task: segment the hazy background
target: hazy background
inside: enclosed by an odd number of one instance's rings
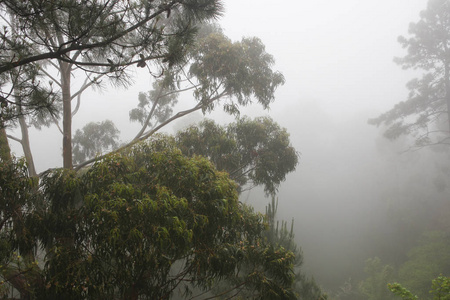
[[[304,251],[306,271],[315,277],[319,284],[333,290],[340,284],[361,273],[368,253],[376,253],[377,238],[382,243],[392,243],[386,236],[389,232],[385,211],[390,193],[401,192],[402,184],[413,173],[420,169],[423,176],[418,181],[433,177],[419,163],[424,153],[398,154],[408,146],[402,141],[392,143],[381,137],[380,130],[367,124],[367,119],[379,115],[407,97],[406,82],[413,78],[413,72],[403,70],[393,63],[393,56],[403,56],[405,52],[397,41],[398,35],[406,35],[409,23],[418,20],[420,11],[426,8],[427,0],[381,0],[375,1],[347,0],[281,1],[249,0],[225,0],[225,15],[218,21],[231,40],[239,40],[243,37],[258,36],[266,46],[266,50],[276,58],[275,68],[283,73],[287,83],[278,90],[270,111],[263,111],[258,107],[245,108],[242,112],[252,116],[269,115],[290,132],[293,144],[302,156],[297,169],[280,188],[278,217],[287,220],[294,218],[297,241]],[[84,96],[80,111],[74,120],[73,129],[80,128],[88,122],[112,119],[121,131],[123,141],[133,138],[139,127],[128,123],[128,111],[137,104],[138,92],[150,90],[151,78],[146,74],[140,74],[130,89],[108,89],[101,91],[89,91]],[[32,131],[31,141],[38,172],[62,164],[61,153],[62,139],[56,128],[40,132]],[[242,197],[262,210],[268,201],[259,191],[253,191]],[[223,122],[230,121],[219,112],[207,117]],[[372,236],[374,227],[378,227],[380,236]],[[12,144],[14,150],[20,155],[19,147]]]

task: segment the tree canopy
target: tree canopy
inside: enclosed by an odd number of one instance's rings
[[[376,118],[368,120],[370,124],[388,126],[384,135],[392,140],[404,134],[412,134],[415,139],[415,146],[421,146],[437,144],[449,144],[450,132],[450,11],[450,0],[430,0],[426,10],[422,11],[418,22],[410,24],[409,29],[410,37],[399,36],[399,42],[408,52],[404,58],[396,58],[395,61],[405,69],[418,69],[424,72],[422,77],[411,80],[407,86],[410,92],[407,100],[399,103],[390,110]]]
[[[240,185],[241,190],[259,185],[263,186],[266,193],[274,195],[280,183],[285,180],[285,176],[290,172],[294,171],[298,161],[298,154],[291,144],[288,133],[269,117],[260,117],[253,120],[245,117],[225,126],[220,126],[211,120],[207,120],[177,133],[176,138],[177,144],[184,154],[191,156],[196,155],[201,155],[209,158],[219,170],[226,171]]]
[[[187,158],[166,138],[158,138],[149,143],[139,144],[121,154],[112,155],[80,173],[65,169],[49,171],[42,177],[40,190],[34,190],[35,195],[32,207],[16,201],[16,205],[23,214],[18,228],[29,233],[16,235],[7,225],[1,232],[9,237],[2,240],[8,243],[1,252],[3,286],[11,285],[23,294],[39,298],[102,299],[162,299],[177,291],[193,296],[194,291],[208,291],[219,281],[228,281],[232,283],[228,296],[246,291],[261,299],[294,299],[292,290],[294,254],[279,245],[272,245],[263,238],[266,227],[262,216],[238,201],[235,183],[224,173],[216,171],[209,161],[199,156]],[[2,186],[2,195],[8,195],[3,188],[16,188],[18,178],[26,178],[26,170],[11,176],[5,176],[6,183]],[[35,253],[37,258],[18,256],[15,251]],[[8,209],[3,207],[2,215],[8,223],[13,217],[3,213]],[[26,200],[25,189],[16,189]],[[40,260],[46,261],[42,266]]]
[[[159,2],[134,1],[123,3],[119,1],[90,1],[78,12],[79,3],[67,1],[60,5],[51,5],[55,1],[38,0],[39,5],[32,2],[26,13],[17,7],[23,4],[4,4],[3,10],[10,18],[3,17],[6,27],[3,40],[15,39],[17,43],[31,45],[26,51],[14,44],[5,44],[5,55],[0,63],[0,70],[4,76],[0,86],[3,99],[2,121],[9,123],[28,114],[40,114],[39,122],[32,118],[20,122],[23,137],[10,139],[21,142],[25,153],[31,153],[30,147],[27,143],[27,125],[46,126],[57,122],[61,116],[62,124],[59,128],[63,136],[63,165],[67,168],[73,167],[72,119],[80,105],[80,96],[88,87],[101,85],[105,75],[112,83],[127,84],[132,79],[126,71],[131,67],[146,67],[154,79],[152,91],[140,94],[138,107],[130,112],[130,120],[141,122],[142,128],[131,143],[145,139],[172,121],[196,110],[211,111],[221,102],[225,111],[238,116],[241,106],[248,105],[255,100],[265,108],[274,100],[275,89],[285,82],[282,73],[272,70],[274,60],[258,38],[245,38],[238,42],[231,42],[217,26],[205,23],[221,14],[221,2],[212,0]],[[197,102],[192,108],[173,114],[173,108],[182,92],[191,92]],[[86,79],[76,92],[72,91],[73,72],[84,73]],[[18,73],[21,80],[32,85],[26,92],[17,82],[7,76],[12,72]],[[80,15],[89,19],[82,31],[74,30],[76,22],[81,22]],[[25,72],[25,68],[32,68],[34,72]],[[53,68],[57,71],[61,78],[55,76]],[[31,101],[43,98],[47,102]],[[76,99],[77,103],[75,109],[71,103]],[[32,164],[31,154],[26,159]],[[24,58],[15,62],[17,56]]]
[[[258,38],[247,38],[239,42],[232,42],[223,34],[218,26],[212,25],[204,25],[199,28],[199,32],[194,44],[190,47],[184,63],[166,70],[153,84],[153,89],[146,93],[140,93],[138,106],[130,111],[130,120],[140,122],[143,126],[130,144],[147,138],[171,122],[195,111],[207,112],[216,109],[220,103],[225,111],[239,117],[240,108],[250,104],[254,101],[266,108],[275,100],[275,89],[284,83],[284,78],[282,74],[271,69],[274,63],[273,57],[265,51],[265,47]],[[192,107],[173,114],[174,107],[181,95],[190,93],[196,101]],[[237,68],[229,68],[235,61],[239,61]],[[91,159],[79,165],[79,168],[95,160]]]
[[[126,1],[114,0],[60,1],[40,0],[20,1],[6,0],[1,3],[1,10],[11,14],[18,26],[7,22],[2,33],[2,52],[8,54],[3,56],[0,65],[0,74],[37,62],[50,59],[63,60],[89,71],[109,73],[120,72],[127,66],[135,64],[142,68],[149,60],[162,59],[164,63],[174,64],[180,56],[185,42],[197,23],[220,16],[222,9],[222,2],[212,0],[154,1]]]
[[[278,243],[271,243],[266,237],[267,223],[263,216],[239,201],[236,182],[205,158],[198,155],[186,157],[171,138],[159,136],[146,143],[142,142],[168,123],[193,111],[212,111],[220,102],[227,112],[238,116],[240,107],[256,101],[267,109],[273,100],[276,88],[285,83],[282,74],[272,70],[274,61],[258,38],[245,38],[238,42],[230,41],[217,26],[204,24],[221,15],[222,3],[217,0],[129,0],[42,0],[20,1],[0,1],[1,24],[4,30],[0,32],[0,145],[1,149],[0,202],[0,292],[2,297],[29,299],[165,299],[177,293],[188,299],[215,293],[214,285],[227,282],[229,288],[216,296],[231,297],[250,294],[259,299],[295,299],[293,290],[295,254]],[[72,137],[72,118],[78,111],[81,94],[90,86],[99,86],[105,78],[114,84],[129,84],[131,68],[146,68],[154,80],[151,92],[141,94],[137,109],[131,111],[129,119],[141,122],[142,128],[130,143],[112,153],[97,155],[117,147],[118,130],[111,121],[89,123]],[[286,174],[296,168],[297,155],[289,143],[288,134],[267,118],[252,122],[241,119],[235,127],[234,138],[241,140],[243,155],[239,160],[240,178],[266,187],[268,192],[273,193]],[[27,129],[30,125],[39,127],[56,123],[63,136],[63,168],[44,171],[38,177],[34,169]],[[173,108],[181,92],[191,92],[196,104],[192,108],[173,114]],[[23,146],[26,161],[17,161],[11,155],[6,138],[20,142]],[[22,138],[13,137],[5,132],[6,125],[20,125]],[[78,91],[73,90],[75,74],[84,74]],[[287,157],[278,161],[280,154],[271,146],[282,146]],[[274,163],[286,163],[279,169]],[[262,135],[265,129],[271,137]],[[75,170],[72,161],[79,163]]]
[[[74,162],[79,163],[84,161],[88,158],[101,154],[105,151],[112,150],[118,147],[117,139],[119,138],[119,131],[111,120],[107,120],[105,121],[96,123],[92,122],[84,126],[81,130],[77,130],[72,140],[73,148]]]

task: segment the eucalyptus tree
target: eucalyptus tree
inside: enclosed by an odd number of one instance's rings
[[[91,122],[85,125],[82,130],[77,130],[73,138],[73,156],[75,164],[85,161],[87,157],[91,157],[100,154],[104,151],[113,150],[119,146],[118,142],[117,142],[120,131],[115,126],[113,122],[109,120],[107,120],[100,122]]]
[[[278,87],[284,84],[284,76],[279,72],[273,70],[274,60],[273,56],[266,52],[264,44],[257,38],[244,38],[240,41],[233,42],[223,34],[220,28],[216,25],[207,24],[199,27],[199,32],[193,43],[186,48],[186,54],[183,61],[162,73],[153,84],[153,89],[148,92],[139,94],[139,103],[137,107],[130,111],[130,120],[140,122],[142,127],[133,140],[126,146],[146,139],[171,122],[196,111],[209,112],[221,106],[228,113],[239,117],[240,108],[255,102],[268,109],[275,98],[275,92]],[[192,98],[196,100],[191,107],[175,113],[174,109],[181,96]],[[76,167],[80,168],[90,163],[96,159],[90,159]]]
[[[252,120],[245,117],[225,126],[220,126],[211,120],[207,120],[177,133],[176,138],[177,144],[185,155],[191,156],[196,155],[201,155],[209,158],[219,170],[225,171],[230,174],[230,177],[238,183],[241,191],[261,185],[267,194],[275,195],[280,184],[287,174],[294,171],[298,163],[298,153],[291,144],[288,133],[269,117],[260,117]]]
[[[231,298],[249,294],[256,299],[295,299],[292,287],[294,278],[293,269],[294,253],[277,244],[270,244],[265,238],[266,225],[263,216],[239,201],[234,182],[223,172],[217,171],[208,159],[198,156],[191,158],[185,157],[170,139],[158,136],[146,143],[140,143],[118,154],[110,155],[82,172],[66,169],[50,170],[43,175],[40,182],[40,193],[33,198],[26,194],[34,191],[24,168],[10,169],[14,176],[3,171],[0,175],[2,197],[33,201],[25,215],[18,220],[18,227],[7,227],[0,232],[6,238],[1,240],[0,292],[6,297],[12,285],[24,297],[43,299],[167,299],[176,291],[182,292],[186,299],[196,299],[208,292],[219,282],[229,282],[229,289],[223,292],[222,297]],[[24,257],[24,253],[35,251],[40,246],[45,252],[41,262]],[[0,206],[2,210],[8,211],[10,206]]]
[[[257,38],[244,38],[240,41],[234,42],[224,35],[219,26],[205,25],[200,28],[199,35],[193,46],[189,48],[187,58],[184,64],[172,69],[164,75],[158,83],[160,87],[152,90],[148,102],[150,107],[156,107],[170,94],[172,103],[184,92],[191,92],[197,103],[189,109],[177,113],[151,130],[144,132],[136,138],[141,139],[145,138],[169,122],[194,111],[208,112],[216,108],[220,102],[225,111],[236,116],[240,113],[239,107],[251,104],[255,101],[266,110],[275,99],[275,90],[284,83],[284,77],[280,72],[272,70],[274,62],[273,56],[266,52],[264,44]],[[149,109],[146,114],[147,118],[152,118],[153,109]],[[131,114],[131,120],[137,119]],[[154,92],[160,89],[158,93]]]
[[[63,159],[65,168],[72,168],[72,112],[71,75],[75,68],[85,73],[94,83],[99,75],[106,75],[117,82],[124,82],[127,78],[126,70],[129,66],[146,67],[154,74],[160,74],[166,69],[178,64],[184,56],[186,47],[193,39],[196,29],[195,24],[215,18],[220,15],[222,7],[219,0],[149,1],[94,0],[80,1],[73,0],[65,1],[41,0],[20,1],[6,0],[0,3],[0,9],[11,16],[17,26],[9,25],[13,22],[4,22],[4,29],[1,35],[0,49],[3,54],[0,58],[0,94],[2,101],[10,106],[25,106],[12,100],[9,90],[14,89],[14,82],[8,79],[8,74],[14,71],[23,72],[23,68],[31,67],[40,70],[44,62],[53,65],[59,72],[62,103]],[[39,81],[30,81],[34,90],[41,88],[46,90],[50,88]]]
[[[422,11],[418,22],[410,24],[409,29],[410,37],[399,36],[400,44],[409,51],[404,58],[396,58],[395,61],[405,69],[418,69],[424,72],[422,77],[411,80],[407,86],[410,92],[407,100],[399,103],[390,110],[376,118],[368,120],[370,124],[379,125],[383,124],[388,127],[384,135],[392,140],[404,134],[412,134],[415,138],[415,146],[421,147],[426,145],[445,144],[450,144],[450,12],[450,0],[429,0],[426,10]]]

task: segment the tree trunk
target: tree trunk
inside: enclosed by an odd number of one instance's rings
[[[448,81],[447,80],[446,87],[447,85],[446,92],[446,104],[448,120],[448,126],[449,132],[448,136],[450,137],[450,82]]]
[[[31,150],[29,139],[28,127],[25,120],[23,116],[19,116],[19,122],[21,130],[22,136],[22,141],[21,143],[24,153],[28,168],[28,172],[30,177],[33,177],[37,175]]]
[[[444,77],[445,93],[445,97],[447,113],[448,121],[447,121],[449,132],[448,136],[450,137],[450,67],[448,63],[444,63],[444,68],[445,68],[444,72],[445,79]]]
[[[63,107],[63,167],[69,169],[73,169],[72,158],[72,122],[71,99],[70,79],[71,71],[71,64],[67,63],[68,62],[59,61],[61,74],[62,93]]]
[[[4,162],[10,162],[12,158],[11,156],[11,152],[6,134],[6,131],[3,124],[3,122],[0,118],[0,160]]]

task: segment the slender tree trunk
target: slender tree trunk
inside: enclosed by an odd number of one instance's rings
[[[450,136],[450,86],[449,88],[450,82],[447,81],[446,101],[447,105],[447,114],[448,120],[449,138]]]
[[[72,121],[71,98],[71,91],[70,87],[71,77],[70,79],[71,71],[71,65],[68,63],[59,60],[61,75],[62,92],[63,108],[63,167],[69,169],[73,169],[72,158]]]
[[[0,118],[0,160],[4,162],[10,162],[12,158],[11,155],[11,151],[9,146],[8,139],[6,135],[6,131],[3,124],[3,122]]]
[[[16,102],[18,103],[17,107],[19,114],[18,118],[21,131],[21,138],[20,143],[22,147],[27,164],[28,169],[28,173],[31,178],[37,175],[36,172],[34,163],[29,139],[28,126],[24,117],[22,109],[22,99],[20,96],[20,92],[17,87],[14,87],[15,97]]]
[[[449,132],[448,136],[449,135],[450,137],[450,65],[447,63],[446,62],[444,66],[445,70],[445,75],[444,73],[445,79],[444,77],[445,83],[445,96],[447,112],[448,121],[447,121]]]
[[[25,120],[23,116],[19,116],[19,122],[21,130],[22,136],[22,141],[21,143],[25,158],[27,163],[29,176],[33,177],[37,175],[31,149],[29,138],[28,127]]]

